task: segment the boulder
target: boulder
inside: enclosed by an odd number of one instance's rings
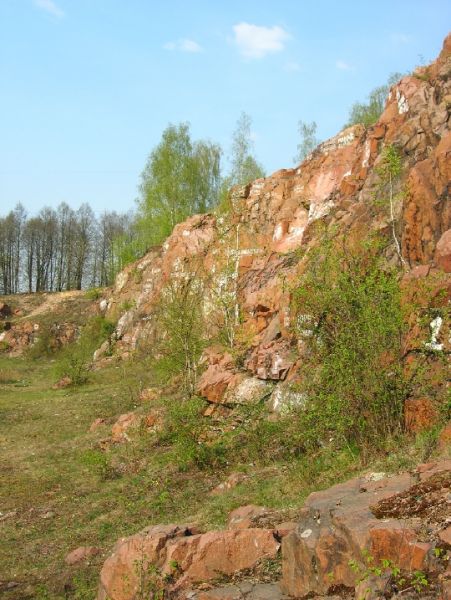
[[[311,594],[326,594],[330,588],[337,586],[355,587],[357,580],[356,572],[351,568],[350,561],[361,562],[364,571],[364,552],[368,552],[376,562],[385,559],[391,560],[400,567],[408,571],[425,569],[431,544],[418,541],[417,533],[406,523],[395,518],[388,518],[381,521],[374,516],[370,507],[383,499],[408,489],[413,484],[409,473],[394,477],[375,480],[371,477],[354,479],[321,492],[315,492],[308,497],[296,530],[282,539],[282,589],[288,596],[301,597]]]
[[[155,578],[150,584],[167,590],[183,590],[195,583],[213,581],[222,575],[229,576],[238,571],[254,567],[260,560],[275,558],[280,547],[271,530],[261,529],[232,530],[228,531],[213,531],[203,534],[194,533],[190,527],[169,525],[146,528],[139,534],[120,540],[116,545],[111,556],[106,560],[101,572],[98,600],[134,600],[138,593],[147,593],[141,586],[146,574],[153,573]]]
[[[130,413],[121,414],[112,427],[112,439],[116,442],[120,442],[127,441],[128,439],[127,431],[133,427],[137,427],[141,421],[141,417],[131,411]]]
[[[66,555],[65,560],[66,565],[72,566],[81,562],[86,561],[92,558],[100,553],[100,549],[92,546],[82,546],[75,549]]]
[[[438,411],[431,400],[425,396],[421,398],[411,398],[407,400],[404,405],[404,417],[406,430],[412,433],[416,433],[429,428],[435,424],[439,417]]]
[[[451,273],[451,229],[448,229],[440,238],[436,246],[435,257],[435,261],[442,269],[448,273]]]
[[[228,529],[245,529],[253,527],[256,519],[268,513],[268,509],[260,506],[252,505],[249,505],[241,507],[234,510],[229,514],[228,523]]]
[[[89,431],[92,432],[96,430],[107,422],[106,421],[104,418],[96,418],[92,423],[89,428]]]
[[[233,472],[228,476],[226,480],[222,482],[210,491],[210,495],[219,495],[224,493],[232,489],[233,489],[247,478],[246,474],[242,472]]]

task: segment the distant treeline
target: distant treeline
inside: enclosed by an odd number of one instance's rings
[[[85,203],[76,210],[63,203],[56,209],[45,207],[35,216],[28,216],[22,205],[17,205],[15,209],[0,219],[0,294],[12,294],[20,292],[59,291],[109,285],[117,272],[122,266],[123,246],[129,243],[132,226],[132,217],[127,214],[118,214],[114,212],[105,212],[98,219],[89,205]]]
[[[58,291],[110,285],[118,271],[128,263],[142,256],[148,248],[162,243],[176,225],[192,214],[216,210],[223,212],[229,210],[228,191],[233,185],[244,184],[264,176],[264,170],[253,154],[253,147],[250,116],[243,112],[238,120],[232,139],[229,161],[229,171],[224,177],[221,167],[222,147],[208,140],[192,140],[189,123],[171,124],[163,131],[160,143],[150,153],[141,176],[137,209],[133,215],[107,212],[97,219],[89,204],[84,204],[76,211],[63,202],[56,210],[45,207],[35,217],[28,217],[20,204],[0,221],[0,293],[9,294],[25,291]],[[359,123],[370,126],[376,122],[383,110],[390,87],[402,76],[399,72],[391,75],[386,84],[375,89],[369,94],[367,103],[354,103],[347,126]],[[295,163],[302,162],[320,142],[316,137],[317,123],[299,121],[300,141]]]

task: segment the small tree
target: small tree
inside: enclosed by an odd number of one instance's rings
[[[169,125],[164,131],[160,142],[150,155],[141,177],[140,196],[138,203],[139,217],[138,221],[139,229],[146,232],[148,246],[158,244],[170,234],[175,225],[193,214],[207,211],[217,203],[220,186],[220,164],[221,150],[218,145],[205,141],[192,142],[188,122],[177,125]]]
[[[403,267],[407,267],[407,264],[402,255],[401,246],[397,236],[396,227],[396,206],[402,198],[402,193],[395,193],[395,185],[401,174],[402,166],[401,155],[395,146],[389,145],[382,152],[382,159],[377,171],[380,178],[379,190],[388,193],[387,203],[389,207],[390,221],[392,236],[398,257]]]
[[[168,380],[175,376],[181,375],[184,391],[189,395],[194,394],[199,370],[199,359],[204,346],[204,323],[202,305],[204,292],[201,279],[195,274],[171,279],[162,292],[160,307],[156,315],[160,333],[160,340],[157,345],[156,352],[159,357],[156,363],[157,370],[164,379]]]
[[[294,159],[294,163],[300,163],[319,145],[319,141],[316,137],[317,125],[315,121],[308,123],[301,120],[298,123],[298,130],[301,137],[301,142],[297,146],[297,154]]]
[[[228,186],[246,184],[265,175],[263,168],[257,161],[253,154],[253,144],[251,134],[252,119],[247,113],[242,112],[237,122],[236,128],[232,137],[231,164],[231,170],[228,179]]]

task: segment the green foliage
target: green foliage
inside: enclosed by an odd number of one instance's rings
[[[376,563],[373,556],[366,550],[362,550],[363,562],[352,559],[348,563],[351,569],[358,577],[359,583],[367,579],[372,576],[380,577],[387,577],[386,587],[387,591],[393,584],[397,590],[407,591],[412,589],[419,594],[424,591],[430,585],[427,576],[424,572],[417,570],[410,572],[404,572],[391,559],[383,558]],[[365,600],[366,596],[358,599]],[[366,591],[369,595],[370,590]]]
[[[388,145],[383,149],[381,163],[377,170],[379,176],[385,181],[399,177],[402,171],[402,159],[399,150],[393,145]]]
[[[221,151],[218,145],[205,141],[192,142],[188,122],[177,125],[169,125],[163,132],[161,141],[150,155],[141,177],[138,223],[138,232],[144,237],[148,246],[158,244],[169,235],[175,225],[194,213],[203,213],[217,203],[220,183],[220,163]]]
[[[403,257],[397,231],[396,232],[397,211],[398,205],[402,202],[403,196],[403,192],[395,193],[395,188],[402,173],[402,158],[398,149],[393,145],[388,145],[383,149],[380,163],[377,170],[380,180],[377,190],[378,197],[376,202],[380,204],[384,204],[388,205],[392,235],[393,240],[399,260],[402,266],[406,267],[406,262]]]
[[[310,123],[304,122],[301,119],[298,123],[298,131],[302,141],[297,146],[297,154],[293,161],[296,163],[300,163],[318,146],[319,142],[316,136],[317,126],[315,120]]]
[[[99,288],[95,287],[87,290],[86,289],[85,296],[86,298],[94,301],[100,299],[102,295],[102,290]]]
[[[196,397],[191,397],[168,403],[166,412],[164,428],[160,436],[160,442],[164,444],[170,444],[172,448],[171,456],[181,472],[185,471],[194,466],[201,469],[216,468],[225,464],[224,456],[225,452],[224,444],[220,441],[209,444],[203,439],[207,429],[207,421],[202,415],[205,409],[205,401]]]
[[[386,267],[381,258],[381,244],[375,241],[362,244],[354,248],[349,243],[339,246],[337,241],[325,240],[322,245],[311,253],[308,270],[293,293],[296,318],[296,332],[308,351],[304,361],[302,390],[308,399],[308,409],[300,412],[298,417],[305,436],[306,447],[313,447],[330,440],[336,445],[356,446],[361,450],[380,447],[386,437],[400,431],[402,425],[403,401],[407,392],[403,374],[401,338],[405,326],[401,306],[398,273]]]
[[[156,316],[160,331],[160,336],[155,348],[158,358],[155,362],[154,367],[162,383],[167,383],[175,376],[180,377],[182,390],[191,396],[194,392],[199,370],[199,359],[205,344],[205,324],[202,310],[203,292],[202,280],[196,274],[191,273],[186,277],[172,279],[162,292],[162,298]]]
[[[252,125],[252,119],[247,113],[242,112],[237,122],[236,128],[232,137],[231,164],[231,168],[229,176],[225,180],[225,188],[229,188],[234,185],[243,185],[252,181],[265,175],[263,168],[257,161],[253,155],[253,148],[251,127]]]
[[[92,362],[93,352],[114,332],[115,326],[112,322],[101,316],[96,316],[89,320],[81,332],[79,339],[75,342],[65,347],[60,353],[56,366],[56,374],[58,378],[69,377],[72,385],[80,385],[87,382]]]
[[[34,359],[39,359],[43,357],[49,357],[55,353],[59,348],[57,341],[49,325],[42,325],[39,331],[39,334],[32,345],[28,349],[27,354]]]
[[[393,73],[389,78],[386,84],[375,88],[369,94],[367,103],[362,103],[358,102],[354,103],[350,111],[349,119],[346,125],[347,126],[362,124],[368,127],[375,124],[384,110],[386,100],[391,86],[403,77],[401,73]]]

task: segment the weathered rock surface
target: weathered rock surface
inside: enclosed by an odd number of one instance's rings
[[[100,549],[92,546],[82,546],[75,549],[65,556],[65,563],[70,566],[72,566],[82,562],[90,559],[100,553]]]
[[[226,327],[223,307],[218,305],[217,298],[227,294],[233,304],[228,312],[241,315],[241,334],[246,347],[239,359],[218,346],[207,350],[204,356],[206,369],[199,381],[198,393],[214,404],[242,402],[264,390],[258,381],[281,382],[294,379],[301,350],[293,344],[289,284],[304,270],[304,257],[317,242],[315,229],[320,221],[326,226],[335,226],[355,240],[373,231],[385,232],[391,240],[390,212],[375,205],[375,195],[382,194],[378,172],[384,148],[391,143],[398,148],[402,161],[402,175],[394,193],[403,192],[395,209],[398,232],[404,261],[416,277],[425,278],[437,267],[445,278],[450,269],[450,195],[451,165],[450,103],[451,43],[448,35],[438,60],[426,69],[405,77],[392,88],[383,113],[374,127],[353,126],[320,145],[298,168],[281,170],[268,177],[234,189],[231,195],[233,210],[230,216],[197,215],[178,225],[162,247],[154,248],[144,257],[119,274],[105,310],[107,316],[116,315],[121,306],[133,300],[133,306],[121,315],[116,330],[116,352],[125,356],[141,344],[152,345],[158,326],[157,307],[166,284],[196,274],[202,282],[204,293],[204,310],[212,332]],[[386,258],[393,262],[398,261],[394,240]]]
[[[172,576],[174,584],[166,584],[166,587],[174,589],[187,588],[190,584],[214,580],[223,575],[231,575],[237,571],[252,568],[259,560],[273,558],[277,555],[280,545],[271,530],[259,529],[249,529],[225,531],[213,531],[203,534],[195,533],[190,527],[170,526],[158,526],[149,528],[134,536],[119,541],[102,568],[98,600],[124,600],[136,598],[140,589],[142,573],[147,573],[151,564],[162,575]]]
[[[229,530],[200,533],[192,526],[156,526],[147,528],[137,535],[119,540],[102,569],[98,600],[132,600],[139,597],[146,574],[152,573],[152,580],[146,584],[181,598],[210,600],[252,598],[265,600],[275,598],[334,597],[334,590],[347,590],[345,598],[355,589],[356,599],[366,589],[370,598],[395,597],[397,583],[383,563],[390,564],[408,577],[419,571],[433,574],[438,582],[428,597],[438,597],[435,590],[448,588],[448,579],[443,551],[435,552],[435,548],[451,548],[449,505],[451,481],[451,459],[422,465],[414,472],[388,477],[381,473],[372,473],[312,494],[307,499],[303,508],[297,511],[297,522],[280,522],[282,515],[263,507],[251,505],[238,508],[229,515]],[[266,560],[277,560],[282,539],[282,578],[278,586],[276,568],[272,579],[259,581],[259,565]],[[372,566],[381,568],[380,575],[368,569],[368,556]],[[217,586],[218,577],[229,583]],[[280,524],[268,527],[268,523],[278,520]]]
[[[378,565],[387,560],[409,574],[417,570],[427,571],[433,559],[433,536],[424,542],[421,533],[422,521],[411,518],[422,514],[424,519],[441,504],[446,512],[451,479],[451,460],[436,464],[425,465],[420,471],[424,482],[430,480],[432,484],[421,489],[414,487],[417,476],[408,473],[394,477],[381,479],[359,478],[335,486],[323,492],[316,492],[310,495],[305,503],[304,514],[295,531],[284,538],[282,544],[283,569],[282,588],[287,595],[301,597],[311,594],[324,594],[334,586],[345,586],[351,589],[356,585],[359,571],[353,568],[353,564],[361,564],[361,572],[365,572],[365,553],[372,558],[373,564]],[[418,505],[418,497],[422,497],[428,488],[432,491],[430,503],[425,502]],[[392,513],[383,511],[383,505],[397,507]],[[439,528],[443,515],[434,515],[435,522]],[[405,511],[406,503],[417,508]],[[438,483],[431,478],[440,476]]]

